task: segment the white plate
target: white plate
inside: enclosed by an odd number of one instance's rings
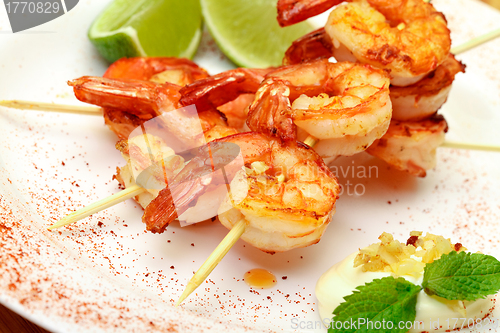
[[[111,179],[116,167],[125,164],[114,147],[115,138],[98,117],[17,111],[0,108],[0,255],[0,302],[43,327],[57,332],[229,331],[293,331],[297,324],[305,325],[301,332],[322,332],[316,305],[314,286],[319,276],[333,264],[358,248],[374,242],[381,232],[388,231],[403,241],[415,229],[441,234],[463,243],[472,251],[482,251],[499,257],[500,198],[500,154],[444,149],[438,149],[438,167],[421,180],[395,170],[365,154],[341,161],[346,177],[339,174],[342,184],[353,183],[361,196],[344,194],[339,200],[335,217],[320,243],[310,247],[270,256],[239,241],[202,286],[179,308],[172,307],[188,280],[228,231],[216,222],[182,228],[174,224],[162,235],[146,234],[140,219],[142,212],[132,200],[86,219],[69,228],[50,233],[44,230],[49,224],[73,210],[117,191],[117,183]],[[0,98],[72,103],[75,99],[65,81],[84,75],[101,75],[107,66],[87,40],[86,31],[93,18],[100,12],[107,1],[82,1],[69,13],[53,21],[25,32],[11,34],[5,12],[0,9]],[[500,40],[459,56],[467,65],[467,74],[459,74],[444,112],[450,125],[449,139],[500,144],[500,86]],[[455,45],[495,28],[500,20],[500,14],[474,0],[435,0],[436,6],[447,14]],[[269,269],[279,278],[276,287],[268,290],[252,290],[241,280],[246,270],[257,267]],[[232,67],[220,55],[207,35],[202,50],[195,60],[213,73]],[[353,166],[374,167],[371,179],[352,174]]]

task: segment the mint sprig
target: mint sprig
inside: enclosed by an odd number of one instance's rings
[[[371,326],[374,327],[373,323],[385,323],[386,328],[391,328],[390,332],[406,332],[406,329],[397,329],[399,321],[414,321],[416,316],[416,306],[417,296],[422,288],[411,283],[402,278],[386,277],[384,278],[375,280],[362,286],[357,287],[353,294],[345,297],[345,302],[339,305],[333,312],[334,316],[333,320],[328,331],[329,333],[338,332],[357,332],[359,331],[368,332],[369,322],[372,322]]]
[[[448,254],[440,256],[441,258],[425,266],[423,282],[422,285],[427,294],[439,296],[449,300],[462,300],[473,301],[481,298],[485,298],[487,295],[494,294],[500,289],[500,262],[495,258],[491,256],[482,254],[474,254],[462,252],[458,253],[453,251]]]
[[[402,278],[387,277],[375,280],[362,286],[358,286],[352,294],[344,297],[345,302],[341,303],[333,312],[334,316],[328,330],[329,333],[340,332],[356,332],[373,333],[382,331],[387,332],[404,333],[406,329],[399,329],[399,322],[413,322],[416,317],[416,304],[418,295],[423,288],[428,295],[436,295],[451,300],[473,301],[496,293],[500,288],[500,262],[493,256],[453,251],[425,266],[422,287],[414,284]]]

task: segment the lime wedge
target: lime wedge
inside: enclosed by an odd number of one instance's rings
[[[284,53],[294,40],[312,31],[313,27],[309,23],[305,22],[284,28],[279,27],[277,20],[277,0],[253,0],[249,1],[235,0],[201,0],[202,12],[209,30],[221,50],[238,66],[247,67],[262,68],[281,65]]]
[[[100,14],[90,27],[88,34],[90,40],[106,60],[113,62],[122,57],[145,56],[171,56],[192,58],[196,52],[201,36],[202,21],[201,10],[198,0],[115,0]]]

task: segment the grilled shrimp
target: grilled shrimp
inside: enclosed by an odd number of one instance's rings
[[[364,150],[375,140],[383,136],[388,127],[391,117],[391,102],[389,96],[389,78],[386,72],[367,65],[345,62],[333,64],[324,59],[302,64],[283,67],[268,74],[265,80],[257,92],[254,102],[250,105],[247,123],[250,129],[270,135],[276,135],[285,140],[304,141],[309,135],[320,141],[313,148],[324,158],[340,155],[348,156]]]
[[[444,141],[445,134],[448,130],[448,126],[443,116],[439,115],[435,115],[427,119],[419,121],[392,121],[386,134],[367,149],[368,153],[381,159],[398,169],[420,177],[426,177],[426,170],[432,169],[436,164],[436,148],[441,145]]]
[[[391,86],[390,93],[393,109],[393,119],[405,121],[416,121],[424,119],[434,114],[446,101],[451,89],[456,74],[465,71],[465,65],[459,61],[450,53],[445,61],[435,70],[421,80],[414,84],[406,87]]]
[[[335,210],[335,205],[340,189],[336,179],[326,166],[320,156],[307,146],[297,142],[285,142],[256,133],[249,132],[218,139],[204,147],[204,151],[188,163],[184,169],[175,177],[170,187],[161,191],[159,195],[146,209],[143,217],[148,229],[154,232],[162,232],[168,224],[187,209],[188,204],[213,185],[215,176],[213,170],[224,167],[226,177],[232,178],[229,192],[222,198],[222,203],[218,209],[219,221],[229,229],[243,218],[247,225],[242,239],[262,250],[268,252],[284,251],[313,244],[319,241]],[[231,162],[233,158],[228,158],[228,143],[239,146],[238,163]],[[173,207],[173,197],[179,198],[177,207]]]
[[[182,86],[204,78],[209,77],[208,73],[193,62],[187,59],[168,57],[137,57],[135,58],[122,58],[110,65],[102,77],[114,79],[132,79],[162,83],[166,82]],[[114,108],[103,108],[103,114],[105,123],[118,137],[121,140],[128,138],[131,132],[145,121],[133,114]]]
[[[181,96],[179,91],[182,87],[169,83],[159,84],[149,81],[145,81],[122,79],[110,79],[98,77],[83,77],[69,82],[69,85],[73,86],[76,97],[81,101],[105,107],[116,109],[130,113],[144,120],[148,120],[157,117],[158,134],[162,136],[165,141],[179,141],[190,147],[198,146],[206,142],[204,134],[215,126],[228,127],[224,118],[220,113],[214,110],[208,110],[198,114],[194,108],[182,108],[179,102]],[[236,131],[228,128],[228,131]]]
[[[379,68],[390,69],[391,83],[398,86],[405,86],[410,85],[418,81],[445,61],[449,53],[451,44],[450,33],[444,15],[436,10],[432,5],[421,0],[357,0],[337,6],[330,14],[325,30],[332,41],[334,57],[340,61],[355,60],[372,65]]]

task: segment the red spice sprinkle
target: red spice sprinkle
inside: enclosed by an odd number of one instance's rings
[[[170,269],[174,269],[175,267],[174,266],[170,266]]]
[[[282,276],[282,279],[285,280],[287,279],[287,276]]]

